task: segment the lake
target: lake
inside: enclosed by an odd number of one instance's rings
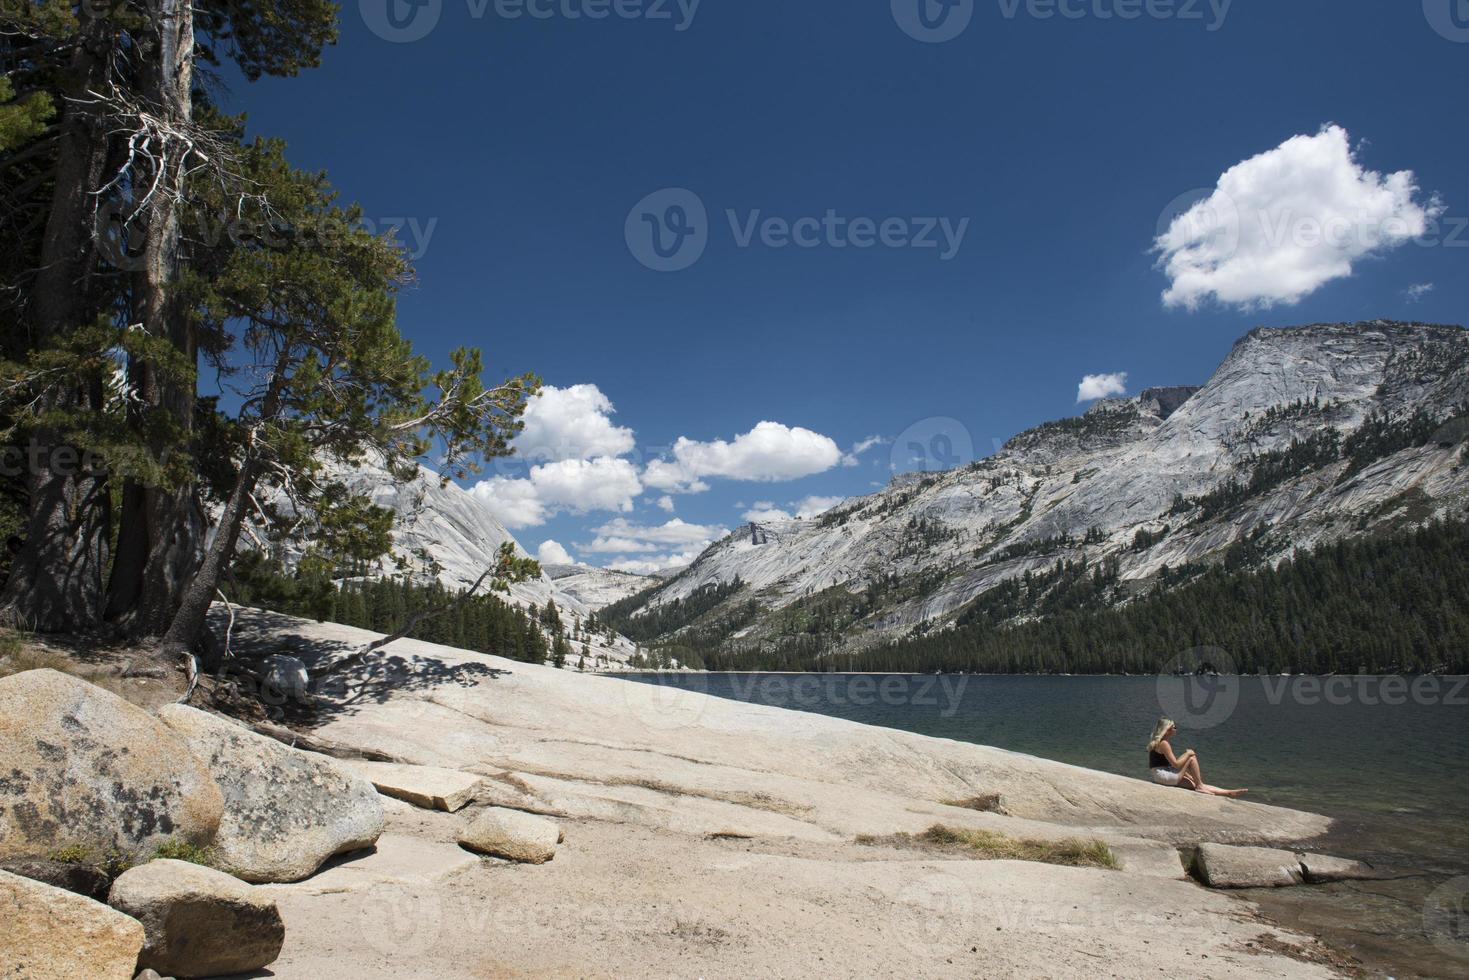
[[[1137,778],[1146,778],[1145,749],[1152,724],[1165,713],[1180,725],[1174,746],[1198,749],[1206,782],[1222,787],[1249,787],[1250,800],[1327,814],[1340,822],[1319,849],[1421,873],[1398,881],[1347,884],[1249,893],[1283,924],[1313,932],[1362,959],[1370,969],[1399,976],[1469,976],[1469,681],[1464,678],[1347,677],[1234,677],[1220,678],[730,674],[633,674],[630,679],[706,692],[724,698],[826,714],[869,724],[1003,748]],[[1425,931],[1425,908],[1430,916],[1432,939]]]

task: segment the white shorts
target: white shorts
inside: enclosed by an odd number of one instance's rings
[[[1173,787],[1178,786],[1181,778],[1181,773],[1175,770],[1168,768],[1157,768],[1152,771],[1152,777],[1154,782],[1161,785]]]

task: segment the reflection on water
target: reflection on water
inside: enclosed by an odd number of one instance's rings
[[[1422,930],[1423,909],[1431,894],[1469,870],[1469,685],[1464,678],[1227,678],[1221,697],[1180,702],[1175,678],[1091,677],[710,674],[706,675],[639,675],[633,679],[690,688],[727,698],[821,713],[861,722],[1012,750],[1145,779],[1145,745],[1153,723],[1165,711],[1181,725],[1174,746],[1198,750],[1205,779],[1215,785],[1249,787],[1251,800],[1323,813],[1339,821],[1320,849],[1424,873],[1405,881],[1289,890],[1265,899],[1271,911],[1325,936],[1371,964],[1397,968],[1397,975],[1469,975],[1469,909],[1463,909],[1448,940],[1432,944]]]

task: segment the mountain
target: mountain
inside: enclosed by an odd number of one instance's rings
[[[1469,333],[1458,327],[1374,321],[1253,330],[1239,341],[1205,385],[1147,389],[1134,397],[1100,400],[1081,416],[1049,422],[1015,436],[993,456],[954,471],[901,475],[879,493],[849,500],[819,517],[746,526],[708,548],[689,568],[660,587],[607,611],[619,628],[646,641],[738,651],[767,649],[795,637],[824,652],[849,652],[951,625],[982,596],[1004,583],[1067,566],[1108,569],[1112,604],[1123,604],[1179,570],[1216,563],[1234,546],[1246,543],[1258,568],[1331,542],[1418,527],[1437,517],[1463,516],[1469,497],[1464,418],[1469,401]]]
[[[502,543],[511,542],[520,556],[529,555],[481,499],[451,481],[445,483],[438,474],[420,464],[413,480],[399,483],[381,463],[370,460],[356,466],[328,465],[326,477],[346,484],[352,492],[366,494],[375,505],[395,511],[394,554],[406,563],[408,575],[422,584],[436,579],[450,590],[468,589],[486,569],[495,566]],[[544,569],[539,577],[512,585],[507,601],[522,608],[554,601],[568,627],[606,605],[605,593],[630,594],[650,583],[637,576],[627,576],[634,580],[614,587],[611,578],[598,590],[573,578],[555,578]],[[619,635],[609,640],[602,636],[589,640],[588,651],[595,663],[600,658],[615,667],[625,665],[637,652],[633,642]],[[383,559],[378,570],[382,576],[402,574],[390,559]],[[289,567],[298,558],[301,547],[298,542],[281,555]],[[250,546],[253,529],[248,528],[242,546]],[[253,543],[262,550],[277,551],[257,539]]]
[[[578,564],[543,564],[543,568],[557,590],[575,599],[588,609],[594,612],[608,605],[622,601],[657,584],[660,578]]]

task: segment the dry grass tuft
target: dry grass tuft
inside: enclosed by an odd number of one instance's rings
[[[1001,795],[997,793],[991,793],[960,799],[948,799],[939,801],[944,805],[984,812],[1005,813]]]
[[[921,840],[934,844],[961,847],[981,858],[997,860],[1020,860],[1078,867],[1093,867],[1117,870],[1120,863],[1103,841],[1072,838],[1056,841],[1046,841],[1014,838],[996,832],[935,825],[919,836]]]
[[[0,678],[32,670],[49,669],[76,677],[116,694],[121,694],[122,690],[119,677],[115,673],[80,663],[63,652],[28,641],[24,635],[9,631],[0,632]]]
[[[960,852],[968,856],[985,860],[1017,860],[1075,867],[1087,867],[1118,870],[1121,865],[1106,843],[1098,840],[1073,838],[1053,841],[1014,838],[997,832],[936,824],[920,835],[901,833],[885,837],[861,834],[855,839],[857,844],[936,848]]]

